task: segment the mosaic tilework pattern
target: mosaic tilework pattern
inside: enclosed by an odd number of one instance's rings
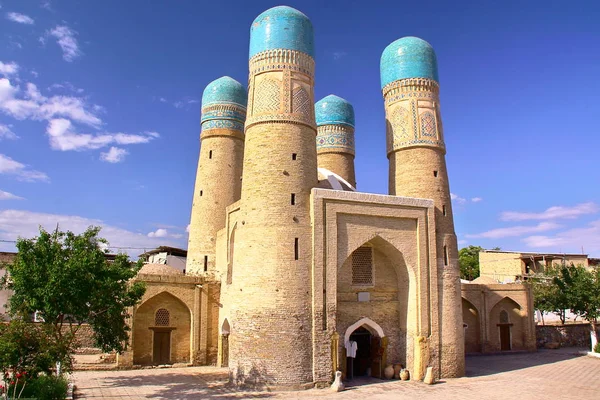
[[[316,130],[313,104],[314,66],[314,60],[309,55],[293,50],[279,49],[277,50],[267,50],[252,57],[249,62],[250,75],[249,82],[249,102],[248,117],[246,121],[246,129],[257,123],[291,122],[306,125]]]
[[[437,59],[434,51],[431,45],[427,42],[419,38],[413,37],[405,37],[395,41],[386,47],[382,54],[380,64],[381,86],[382,88],[394,81],[410,78],[425,78],[434,80],[439,83],[437,64]]]
[[[420,146],[439,147],[445,151],[439,111],[439,87],[436,81],[425,79],[416,79],[412,78],[393,82],[383,89],[386,108],[387,128],[386,140],[388,153],[402,148]]]
[[[322,125],[317,127],[317,152],[320,153],[330,152],[355,154],[355,143],[354,128],[348,125]]]
[[[355,125],[355,118],[353,106],[349,102],[342,98],[335,95],[328,95],[315,104],[315,114],[317,126],[332,124],[345,124],[354,127]]]
[[[296,9],[286,6],[278,6],[270,9],[259,15],[254,21],[251,27],[250,34],[250,46],[249,57],[251,58],[262,51],[277,49],[286,49],[299,51],[314,57],[314,36],[312,24],[306,15]]]
[[[241,105],[245,108],[247,104],[247,92],[245,87],[235,80],[227,76],[224,76],[213,81],[207,85],[203,93],[202,100],[202,107],[204,108],[213,104],[221,104],[228,103]]]

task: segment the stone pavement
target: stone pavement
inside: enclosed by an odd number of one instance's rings
[[[74,373],[76,399],[142,399],[146,398],[163,399],[251,399],[262,398],[285,399],[362,399],[377,400],[410,398],[454,400],[475,399],[513,399],[517,400],[536,399],[600,399],[600,359],[577,355],[579,349],[567,348],[556,350],[541,350],[536,353],[507,354],[490,356],[471,356],[467,358],[467,377],[442,381],[430,387],[420,382],[385,381],[370,379],[339,393],[316,389],[298,392],[258,392],[240,391],[227,385],[227,370],[211,367],[153,369],[122,371],[81,371]]]

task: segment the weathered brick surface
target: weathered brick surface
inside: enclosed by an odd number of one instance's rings
[[[591,348],[590,327],[589,323],[582,323],[580,324],[550,325],[538,325],[535,327],[536,331],[536,344],[538,348],[542,348],[549,343],[558,343],[562,347],[580,347]],[[597,336],[600,337],[600,327],[597,327]]]

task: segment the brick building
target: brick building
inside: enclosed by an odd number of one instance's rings
[[[148,291],[133,312],[132,350],[120,358],[121,365],[182,362],[229,366],[234,383],[294,388],[329,384],[335,370],[342,370],[347,377],[369,374],[380,378],[384,366],[395,362],[407,367],[414,379],[422,379],[427,366],[432,366],[437,377],[458,377],[464,374],[465,335],[459,275],[457,242],[454,229],[440,108],[436,57],[432,47],[420,38],[406,37],[389,44],[381,56],[381,84],[387,124],[387,156],[389,160],[389,196],[357,192],[354,168],[354,110],[348,102],[332,94],[314,104],[314,40],[312,23],[303,13],[283,5],[263,12],[250,26],[249,89],[227,76],[211,82],[203,92],[199,159],[192,207],[186,273],[165,265],[145,265],[138,278],[148,283]],[[514,308],[509,293],[499,293],[498,306],[487,303],[491,313],[501,319]]]

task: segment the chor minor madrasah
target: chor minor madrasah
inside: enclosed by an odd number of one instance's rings
[[[399,363],[410,372],[411,379],[422,379],[428,366],[437,378],[461,377],[465,371],[465,351],[482,352],[535,348],[530,297],[522,285],[496,285],[486,281],[461,284],[440,109],[437,63],[433,48],[424,40],[414,37],[399,38],[383,50],[380,67],[389,166],[389,195],[358,192],[355,177],[355,118],[352,104],[332,94],[314,103],[315,60],[313,26],[305,14],[284,5],[263,12],[251,23],[248,88],[228,76],[209,83],[202,96],[200,150],[193,200],[185,273],[165,264],[146,264],[136,278],[146,282],[147,290],[141,303],[132,310],[130,350],[119,357],[120,365],[183,364],[228,366],[233,383],[288,388],[302,388],[329,384],[339,369],[346,379],[367,375],[382,377],[385,366]]]

